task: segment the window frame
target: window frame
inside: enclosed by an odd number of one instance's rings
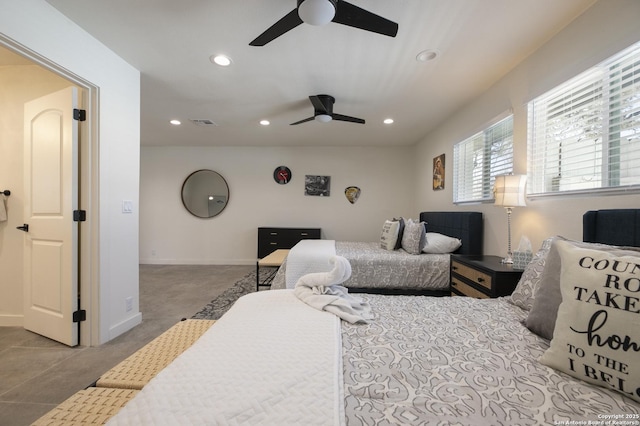
[[[514,116],[513,111],[509,110],[492,120],[479,131],[457,143],[453,147],[453,204],[488,203],[494,201],[493,188],[495,176],[512,173],[514,164]],[[494,137],[490,136],[493,131],[505,131],[508,133]],[[479,167],[477,166],[478,154],[481,158]],[[498,150],[500,155],[494,156],[495,150]],[[461,180],[467,181],[461,184]]]
[[[640,42],[634,44],[527,103],[527,197],[531,198],[575,195],[640,193],[640,174],[632,173],[627,177],[632,183],[623,184],[620,170],[634,171],[640,159],[640,121],[637,117],[640,113]],[[566,130],[575,123],[565,116],[586,110],[591,113],[592,109],[597,112],[593,120],[578,123],[577,131],[587,133],[591,130],[598,129],[585,138],[582,147],[580,138],[575,139],[555,137],[547,122],[553,123],[553,113],[549,112],[554,103],[566,102],[567,106],[555,113],[565,115],[557,129]],[[633,157],[621,159],[620,151],[626,145]],[[593,165],[584,168],[582,174],[574,172],[580,169],[580,162],[592,161]],[[593,144],[593,153],[581,153],[589,141]],[[593,171],[593,185],[589,182],[587,170]],[[631,108],[630,119],[624,116],[624,108]],[[625,93],[624,87],[633,87],[629,93]],[[572,145],[571,151],[566,151],[566,144]],[[581,99],[579,95],[583,89],[586,93]],[[571,160],[563,162],[563,154]],[[553,170],[557,170],[557,176],[552,176]],[[622,94],[627,94],[630,98],[624,99]],[[623,135],[625,128],[630,135]],[[571,182],[571,176],[575,178],[576,182]],[[565,184],[568,189],[560,189]]]

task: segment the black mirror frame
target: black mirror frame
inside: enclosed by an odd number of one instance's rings
[[[203,219],[207,219],[215,217],[222,213],[228,204],[229,203],[230,193],[229,186],[227,182],[223,176],[219,173],[212,170],[206,169],[201,169],[193,172],[186,177],[182,185],[181,190],[181,197],[182,203],[186,210],[191,214],[196,217]],[[214,214],[204,216],[199,214],[193,210],[193,206],[189,206],[185,199],[185,187],[191,178],[195,175],[203,172],[212,173],[216,175],[215,178],[219,178],[221,182],[226,188],[226,200],[223,207],[218,211]]]

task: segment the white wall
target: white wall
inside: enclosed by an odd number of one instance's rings
[[[142,149],[141,216],[141,263],[241,263],[254,262],[258,226],[318,226],[323,228],[323,237],[342,240],[372,241],[378,239],[381,220],[397,215],[414,216],[421,210],[470,210],[483,212],[485,217],[485,254],[506,254],[507,229],[505,211],[490,204],[454,205],[452,201],[452,148],[454,144],[482,129],[488,121],[510,109],[514,111],[515,155],[515,173],[526,173],[526,102],[640,39],[640,2],[633,0],[601,0],[476,100],[452,116],[415,146],[398,149],[363,148],[352,150],[345,148],[175,148],[147,147]],[[514,247],[525,234],[536,249],[546,237],[558,234],[580,240],[582,232],[582,214],[591,208],[640,208],[640,194],[622,196],[578,197],[553,197],[531,201],[527,207],[516,209],[513,214],[512,237]],[[188,174],[200,168],[208,168],[218,171],[228,180],[231,190],[230,204],[220,217],[204,220],[190,216],[182,207],[179,195],[181,183]],[[304,174],[326,174],[332,176],[332,195],[328,200],[302,196]],[[431,177],[433,157],[446,153],[446,190],[433,191]],[[284,187],[275,184],[270,174],[278,165],[288,165],[294,173],[294,182]],[[360,201],[353,206],[346,202],[342,192],[347,185],[358,185],[364,190]]]
[[[89,110],[99,114],[99,127],[93,128],[97,140],[93,139],[100,152],[93,152],[95,169],[89,171],[96,174],[91,191],[93,209],[88,212],[92,221],[86,225],[96,230],[91,247],[85,247],[94,258],[93,285],[92,305],[87,307],[89,316],[96,319],[92,325],[91,344],[97,344],[110,340],[142,321],[138,306],[138,218],[139,172],[140,73],[43,0],[0,0],[0,28],[3,36],[56,64],[62,69],[99,88],[99,103]],[[134,202],[134,213],[125,215],[121,212],[122,199]],[[134,309],[126,313],[125,300],[128,296],[134,299]]]
[[[140,257],[142,263],[193,264],[254,264],[257,253],[257,228],[261,226],[304,227],[321,227],[323,238],[340,240],[375,241],[379,239],[383,221],[393,216],[418,216],[413,209],[413,147],[385,148],[330,147],[324,148],[284,147],[142,147],[141,158],[140,208]],[[208,219],[200,219],[187,212],[181,203],[180,192],[183,181],[191,173],[200,169],[210,169],[219,173],[226,179],[230,189],[229,205],[219,216]],[[331,195],[327,197],[304,196],[304,176],[308,175],[331,175]],[[291,168],[293,179],[289,184],[279,185],[272,179],[274,169],[282,165]],[[355,204],[348,203],[343,191],[349,186],[359,186],[363,192]]]
[[[514,114],[514,140],[515,174],[526,174],[527,153],[526,148],[527,136],[526,103],[533,98],[540,95],[621,50],[640,40],[640,2],[636,0],[601,0],[476,100],[449,118],[418,145],[416,158],[418,163],[417,193],[418,209],[427,209],[436,206],[441,210],[457,207],[452,204],[452,159],[453,145],[483,128],[483,124],[512,107]],[[572,239],[582,239],[582,215],[587,210],[609,208],[640,208],[640,194],[617,196],[597,196],[550,197],[528,201],[527,207],[514,209],[512,225],[512,240],[515,247],[523,234],[530,237],[535,251],[546,237],[559,234]],[[462,205],[460,209],[482,211],[485,216],[485,254],[506,254],[507,238],[506,214],[504,210],[489,204]],[[431,189],[431,169],[422,165],[431,165],[432,158],[444,152],[447,157],[446,179],[449,183],[443,191],[435,193]]]
[[[69,82],[35,65],[0,66],[0,101],[0,137],[0,190],[10,190],[13,194],[5,199],[8,212],[8,220],[0,223],[0,295],[0,325],[9,326],[21,326],[23,309],[23,267],[22,260],[24,244],[24,233],[15,228],[24,224],[23,215],[24,208],[23,187],[23,157],[24,103],[69,86]]]

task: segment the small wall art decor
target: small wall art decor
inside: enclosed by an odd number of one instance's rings
[[[445,154],[441,154],[433,159],[433,190],[440,190],[444,189],[445,181]]]
[[[355,203],[358,199],[361,193],[361,189],[359,187],[355,186],[350,186],[345,189],[345,195],[347,199],[351,204],[355,204]]]
[[[288,183],[291,181],[292,177],[292,173],[290,169],[288,167],[284,166],[279,166],[274,170],[273,175],[274,180],[279,184],[283,185]]]
[[[331,176],[307,175],[305,177],[305,195],[312,196],[330,196],[330,184]]]

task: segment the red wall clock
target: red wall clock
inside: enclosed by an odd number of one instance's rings
[[[289,183],[292,177],[292,175],[291,171],[288,167],[284,166],[279,166],[274,170],[273,177],[276,182],[283,185]]]

